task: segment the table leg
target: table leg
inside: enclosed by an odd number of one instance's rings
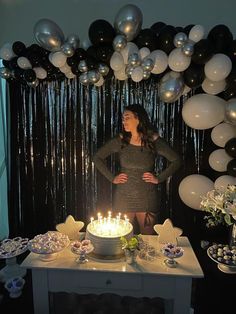
[[[175,296],[173,304],[173,314],[188,314],[190,313],[191,305],[191,297],[192,283],[192,279],[190,278],[176,278]]]
[[[34,310],[34,314],[49,314],[49,302],[48,283],[47,270],[40,270],[32,269],[32,280],[33,292]]]

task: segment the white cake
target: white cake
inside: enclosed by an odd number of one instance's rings
[[[96,220],[88,224],[86,230],[86,239],[89,239],[92,243],[94,247],[93,254],[99,258],[110,259],[120,258],[123,254],[122,247],[120,239],[123,236],[128,238],[133,235],[133,227],[131,223],[127,221],[120,219],[118,223],[114,221],[104,223],[100,224],[98,220]]]

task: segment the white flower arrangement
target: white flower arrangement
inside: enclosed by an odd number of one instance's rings
[[[202,197],[202,200],[200,204],[200,208],[204,211],[208,212],[211,214],[204,217],[207,221],[206,227],[212,227],[216,226],[220,224],[232,225],[236,219],[236,185],[228,185],[225,191],[217,190],[219,189],[209,191],[206,195]]]

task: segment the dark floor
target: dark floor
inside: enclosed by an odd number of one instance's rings
[[[120,297],[113,294],[104,294],[99,296],[93,295],[80,296],[73,294],[60,293],[50,294],[51,314],[141,314],[164,314],[163,303],[158,297],[153,299],[143,298]],[[204,249],[200,249],[196,253],[205,275],[204,279],[198,279],[193,281],[192,299],[192,306],[194,309],[194,314],[236,314],[235,306],[236,274],[226,274],[218,270],[216,263],[209,259]],[[0,282],[0,313],[5,314],[25,312],[34,314],[32,295],[31,273],[29,270],[25,278],[26,282],[21,296],[15,299],[9,298],[7,290],[4,288],[4,284]],[[27,253],[23,254],[18,262],[19,263],[26,257]],[[0,269],[5,265],[5,261],[0,260]]]

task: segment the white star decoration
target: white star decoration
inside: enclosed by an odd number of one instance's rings
[[[56,226],[56,230],[68,236],[70,240],[75,240],[79,238],[79,231],[83,228],[84,224],[82,221],[75,221],[72,215],[68,215],[64,223],[57,224]]]
[[[163,224],[157,224],[153,227],[155,231],[158,235],[158,241],[163,244],[166,243],[170,243],[177,244],[177,239],[182,233],[183,232],[182,229],[178,228],[173,226],[172,222],[170,219],[166,219]]]

